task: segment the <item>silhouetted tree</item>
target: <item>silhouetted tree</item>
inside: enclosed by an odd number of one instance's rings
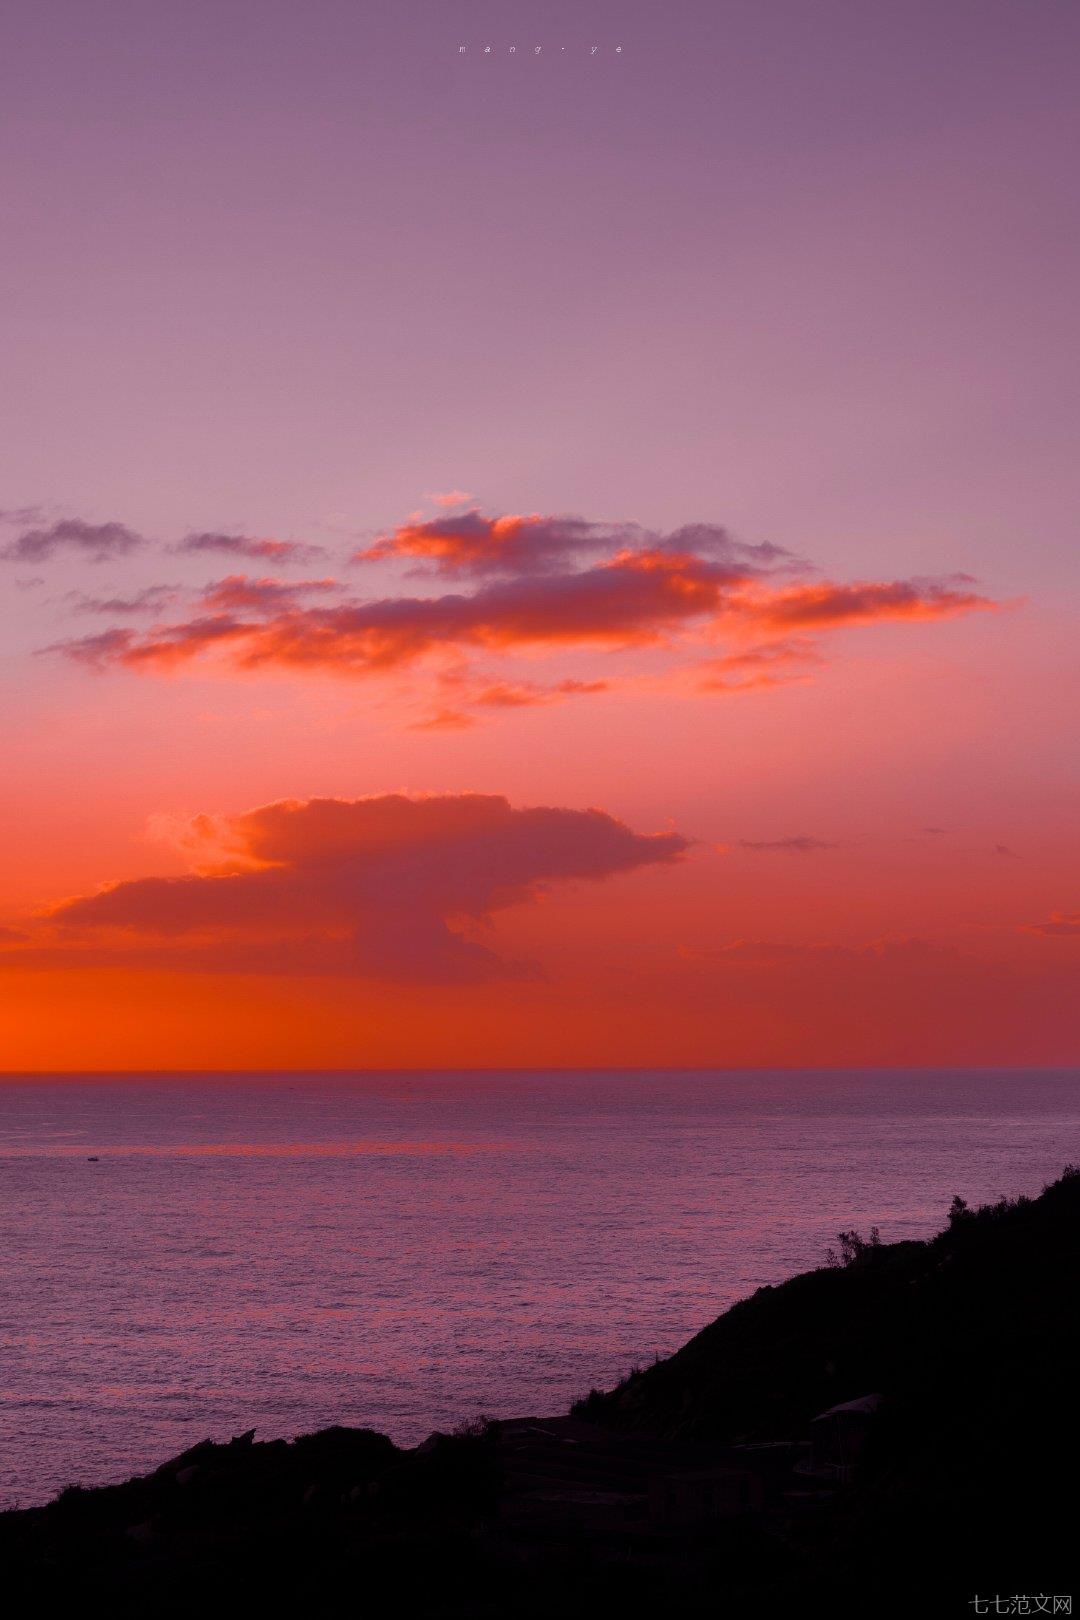
[[[880,1228],[873,1226],[870,1231],[869,1238],[865,1238],[855,1229],[844,1230],[838,1234],[839,1252],[831,1247],[826,1251],[826,1263],[832,1267],[847,1267],[870,1259],[881,1246]]]

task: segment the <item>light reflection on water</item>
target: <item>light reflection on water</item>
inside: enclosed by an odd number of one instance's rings
[[[1080,1072],[916,1073],[561,1073],[0,1080],[0,1502],[37,1502],[73,1480],[93,1484],[151,1466],[208,1434],[221,1439],[255,1425],[261,1439],[341,1422],[381,1427],[403,1444],[476,1413],[551,1411],[679,1344],[726,1305],[763,1283],[818,1264],[839,1227],[880,1225],[884,1239],[926,1234],[940,1226],[954,1192],[974,1201],[1037,1189],[1080,1153]]]

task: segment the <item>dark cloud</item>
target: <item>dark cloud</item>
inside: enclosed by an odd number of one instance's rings
[[[89,524],[79,519],[63,519],[44,527],[26,529],[12,541],[0,549],[0,559],[19,562],[39,562],[49,559],[62,552],[74,553],[94,562],[110,561],[123,557],[145,544],[144,538],[120,523]]]
[[[398,795],[356,800],[326,799],[276,802],[232,818],[196,817],[185,842],[201,868],[186,877],[129,880],[56,905],[40,925],[34,948],[11,959],[37,964],[140,962],[201,970],[330,973],[413,982],[486,979],[515,970],[472,934],[505,907],[527,903],[553,882],[593,881],[680,859],[689,845],[678,833],[641,835],[604,811],[541,807],[516,810],[501,796],[466,794],[412,798]]]
[[[176,601],[180,593],[179,587],[175,585],[158,584],[146,587],[127,596],[96,597],[77,594],[72,598],[75,612],[129,615],[160,612]]]
[[[239,557],[280,564],[311,561],[324,554],[324,548],[315,544],[210,532],[189,533],[172,550],[180,553]]]

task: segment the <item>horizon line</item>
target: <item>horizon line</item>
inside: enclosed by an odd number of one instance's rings
[[[194,1066],[162,1068],[135,1066],[122,1068],[0,1069],[0,1082],[15,1080],[176,1077],[351,1076],[394,1074],[666,1074],[799,1073],[803,1074],[949,1072],[969,1074],[997,1074],[1073,1072],[1080,1078],[1080,1060],[1033,1064],[970,1064],[953,1062],[798,1064],[574,1064],[405,1065],[201,1068]]]

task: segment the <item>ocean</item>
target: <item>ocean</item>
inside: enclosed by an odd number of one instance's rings
[[[254,1428],[262,1440],[339,1424],[375,1426],[405,1444],[478,1415],[547,1414],[674,1349],[738,1297],[823,1261],[840,1228],[880,1226],[883,1241],[928,1235],[941,1226],[954,1193],[972,1202],[1037,1191],[1080,1154],[1080,1071],[911,1072],[632,1071],[0,1077],[0,1506],[38,1504],[70,1483],[99,1484],[152,1468],[193,1443]]]

